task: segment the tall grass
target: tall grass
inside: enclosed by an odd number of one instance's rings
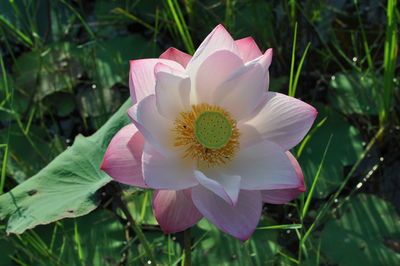
[[[288,95],[292,97],[295,97],[297,87],[302,67],[308,51],[310,47],[311,43],[309,42],[306,47],[303,53],[299,63],[297,67],[296,73],[294,73],[295,60],[296,56],[296,52],[297,34],[298,23],[296,21],[294,29],[293,43],[292,50],[291,63],[289,79],[289,84]]]
[[[389,115],[390,110],[393,105],[394,85],[394,75],[396,67],[396,63],[398,52],[398,32],[397,21],[400,19],[395,17],[397,10],[396,8],[397,0],[388,0],[386,12],[387,16],[387,21],[385,38],[384,51],[384,60],[383,64],[384,72],[383,97],[383,105],[379,113],[380,122],[381,128],[384,127]]]
[[[166,3],[167,8],[167,12],[171,15],[175,24],[174,25],[181,38],[186,49],[189,54],[193,54],[195,51],[194,45],[186,22],[183,16],[183,13],[177,1],[178,0],[167,0]]]
[[[9,144],[10,134],[10,130],[8,127],[7,132],[7,134],[6,143],[0,144],[0,149],[4,149],[3,156],[1,172],[0,179],[0,195],[4,193],[4,187],[6,179],[6,173],[7,163],[9,155]],[[6,104],[8,103],[12,103],[12,98],[13,100],[12,94],[9,89],[8,84],[7,73],[4,64],[3,58],[1,55],[0,59],[0,63],[3,81],[2,88],[4,88],[5,98],[0,107],[6,106],[7,108],[11,107],[12,110],[12,104]]]

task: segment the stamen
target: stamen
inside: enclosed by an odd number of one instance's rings
[[[175,147],[184,147],[184,157],[196,160],[203,165],[204,163],[210,167],[226,163],[233,158],[235,153],[239,147],[238,139],[240,135],[236,125],[236,121],[231,118],[228,112],[219,107],[205,104],[191,106],[193,110],[186,112],[182,112],[175,121],[175,126],[174,130],[175,136]]]

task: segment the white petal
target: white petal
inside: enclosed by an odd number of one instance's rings
[[[130,108],[127,113],[131,119],[148,142],[150,142],[154,147],[165,155],[169,154],[174,151],[171,149],[173,141],[172,138],[172,129],[173,125],[171,121],[167,119],[160,115],[157,109],[156,103],[156,99],[155,95],[149,95],[141,101]]]
[[[262,65],[265,70],[266,70],[265,81],[264,85],[262,86],[268,90],[269,86],[269,72],[268,70],[271,64],[273,55],[273,50],[274,49],[270,48],[262,55],[252,60],[247,62],[246,65],[252,64],[255,63]]]
[[[278,93],[272,92],[268,92],[263,104],[261,104],[254,114],[252,118],[239,124],[238,127],[241,134],[241,145],[245,146],[254,144],[259,141],[266,140],[279,144],[284,150],[289,150],[300,142],[308,132],[314,121],[317,114],[317,112],[315,108],[300,100]]]
[[[237,46],[235,42],[230,35],[222,25],[217,25],[214,29],[205,39],[198,48],[192,58],[188,63],[187,68],[189,73],[197,73],[197,70],[204,61],[212,54],[217,51],[222,50],[226,50],[230,51],[239,56],[240,54]]]
[[[227,50],[221,50],[212,54],[203,61],[199,68],[197,72],[188,72],[192,80],[192,86],[196,89],[197,103],[210,103],[212,99],[213,94],[217,87],[222,84],[223,81],[230,77],[230,75],[236,71],[243,66],[243,62],[241,58],[237,55]]]
[[[241,176],[241,189],[255,190],[272,189],[278,189],[298,187],[300,183],[297,173],[290,160],[283,149],[277,144],[267,141],[263,141],[251,146],[241,148],[230,163],[226,166],[227,172]]]
[[[182,66],[178,63],[174,61],[170,60],[162,59],[141,59],[139,60],[134,60],[130,61],[130,68],[129,81],[130,93],[133,104],[137,103],[147,96],[155,93],[155,81],[154,68],[157,63],[162,63],[176,69],[184,70]]]
[[[195,176],[200,184],[213,192],[226,201],[231,205],[235,205],[236,204],[240,188],[240,183],[241,177],[236,175],[232,175],[226,174],[216,171],[208,171],[208,177],[203,172],[196,170],[195,172]]]
[[[190,79],[185,73],[178,70],[175,70],[160,63],[155,66],[156,84],[156,97],[157,107],[160,114],[167,118],[171,120],[175,120],[180,112],[190,109]]]
[[[261,64],[253,63],[244,66],[237,71],[228,79],[223,82],[214,92],[213,103],[225,109],[237,120],[239,120],[248,116],[254,111],[261,99],[267,88],[264,87],[266,75],[266,71]]]
[[[155,189],[172,190],[180,190],[195,186],[198,182],[194,175],[194,166],[193,164],[178,157],[165,157],[147,142],[146,143],[143,151],[142,162],[143,176],[145,181],[148,186]]]
[[[272,204],[283,204],[292,200],[302,193],[306,190],[304,183],[304,179],[301,168],[298,162],[294,156],[288,151],[287,150],[286,154],[290,160],[297,174],[297,176],[299,180],[299,185],[298,187],[282,189],[265,190],[261,190],[262,200],[265,202]]]

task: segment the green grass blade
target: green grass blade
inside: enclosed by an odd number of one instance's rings
[[[290,12],[290,16],[291,22],[297,21],[296,20],[296,0],[289,0]]]
[[[75,218],[74,220],[74,240],[76,248],[78,252],[78,258],[81,263],[81,265],[85,265],[84,264],[83,252],[78,229],[78,224]]]
[[[110,11],[113,13],[118,14],[119,14],[123,15],[135,22],[136,22],[153,31],[156,31],[156,28],[145,22],[139,18],[135,16],[127,11],[121,8],[116,8]]]
[[[193,54],[194,52],[195,51],[193,42],[187,25],[185,20],[181,9],[177,1],[178,0],[173,0],[173,1],[175,5],[175,9],[177,12],[179,20],[180,19],[182,27],[185,33],[187,40],[188,44],[190,47],[189,53]]]
[[[28,266],[28,264],[19,259],[14,256],[10,255],[10,257],[14,262],[18,263],[18,265],[24,266]]]
[[[95,35],[88,24],[86,22],[77,10],[64,0],[60,0],[61,4],[62,3],[70,9],[78,18],[81,22],[83,26],[89,35],[90,35],[91,39],[95,39]]]
[[[9,154],[9,147],[10,131],[10,127],[7,127],[7,134],[6,143],[2,145],[4,148],[3,158],[1,171],[0,180],[0,195],[4,193],[4,189],[6,177],[6,170]],[[9,92],[7,75],[4,64],[3,57],[0,57],[0,60],[1,70],[3,74],[3,86],[6,96],[6,103],[9,99],[10,101],[10,105],[12,108],[12,99],[13,101],[12,93]]]
[[[15,27],[15,26],[2,16],[0,16],[0,27],[4,27],[5,28],[20,41],[26,46],[30,48],[33,46],[33,41],[26,35],[21,31]]]
[[[286,254],[279,250],[277,251],[280,256],[284,257],[290,261],[296,264],[299,264],[299,261]]]
[[[301,240],[304,243],[314,228],[318,225],[321,220],[326,214],[336,199],[337,199],[349,180],[357,169],[361,162],[366,156],[368,154],[375,143],[382,135],[384,131],[384,128],[381,128],[375,135],[368,144],[366,148],[358,160],[354,165],[350,171],[346,176],[345,180],[343,181],[341,185],[335,193],[330,197],[329,201],[324,204],[320,210],[319,210],[317,215],[313,222],[304,235]]]
[[[321,170],[324,164],[326,156],[328,150],[332,139],[332,135],[331,135],[325,148],[322,158],[315,176],[311,187],[306,199],[305,203],[302,209],[301,215],[301,219],[302,221],[307,213],[314,191],[320,175]]]
[[[295,56],[297,37],[297,31],[298,23],[296,22],[295,24],[293,40],[292,52],[291,59],[290,75],[289,80],[289,88],[288,95],[292,97],[294,97],[295,96],[293,88],[294,76],[294,72]]]
[[[363,42],[363,45],[365,52],[368,64],[368,68],[372,70],[373,69],[374,69],[372,58],[368,43],[365,31],[364,26],[362,22],[358,5],[358,0],[354,0],[354,4],[356,9],[357,18],[360,26],[361,34]]]
[[[167,0],[167,5],[175,23],[179,34],[187,51],[191,54],[193,54],[195,50],[194,47],[193,42],[189,33],[188,28],[184,19],[182,13],[178,4],[176,0]]]
[[[284,224],[282,225],[276,225],[261,227],[255,228],[258,230],[286,230],[297,229],[301,229],[302,227],[302,225],[300,224]]]
[[[393,99],[394,85],[393,79],[396,67],[397,52],[398,48],[397,37],[398,31],[397,26],[397,22],[395,18],[396,5],[397,1],[395,0],[388,0],[387,9],[387,23],[385,40],[384,49],[384,88],[383,107],[379,115],[381,127],[384,125],[387,119]]]
[[[145,191],[145,196],[142,202],[141,210],[140,215],[140,220],[138,221],[139,223],[144,221],[145,216],[147,207],[148,199],[149,199],[149,195],[150,191]]]
[[[231,27],[233,19],[233,8],[234,2],[233,4],[231,0],[226,0],[225,3],[225,11],[224,26],[228,28]]]
[[[310,131],[301,143],[297,151],[296,156],[297,160],[300,157],[304,149],[309,141],[312,137],[315,132],[325,123],[328,117],[325,117]]]
[[[306,47],[304,51],[299,64],[297,68],[295,77],[293,83],[292,91],[293,95],[293,97],[295,96],[298,82],[300,74],[305,58],[310,47],[311,43],[309,42]]]

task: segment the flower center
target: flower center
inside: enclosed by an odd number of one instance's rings
[[[184,157],[193,159],[202,165],[206,165],[210,167],[226,163],[231,160],[239,147],[238,139],[240,135],[236,125],[236,121],[231,118],[229,113],[217,106],[211,106],[206,104],[192,106],[192,110],[185,112],[181,112],[174,124],[175,146],[184,148]]]
[[[229,121],[222,113],[215,111],[205,111],[199,115],[195,121],[195,128],[194,133],[197,140],[205,147],[214,149],[218,149],[224,147],[228,143],[230,138],[232,134],[232,127]]]

